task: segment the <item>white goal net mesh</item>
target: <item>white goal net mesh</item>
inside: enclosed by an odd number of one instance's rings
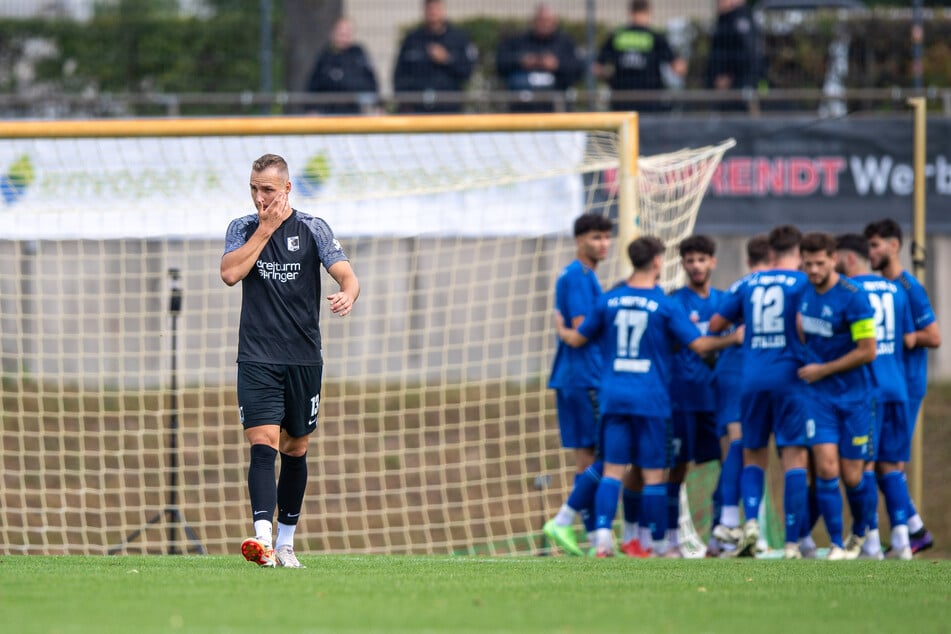
[[[401,553],[525,553],[537,550],[541,523],[562,501],[571,483],[569,455],[560,448],[553,396],[545,387],[554,345],[552,311],[554,278],[575,253],[569,228],[581,212],[618,214],[618,137],[608,132],[495,133],[9,139],[0,148],[0,208],[5,232],[0,237],[0,354],[3,487],[0,493],[0,553],[233,552],[251,530],[247,497],[247,447],[238,418],[235,394],[236,333],[241,292],[219,281],[219,264],[228,220],[254,211],[246,188],[252,160],[269,151],[284,155],[292,170],[292,206],[327,220],[348,254],[364,288],[354,312],[344,320],[322,311],[325,369],[320,423],[309,450],[310,479],[298,535],[298,551]],[[657,157],[641,157],[640,226],[673,244],[693,229],[693,218],[722,148],[685,151],[674,164]],[[625,264],[616,257],[598,272],[606,286],[624,274]]]

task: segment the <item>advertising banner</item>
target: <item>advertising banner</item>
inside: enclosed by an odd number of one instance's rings
[[[584,132],[505,134],[325,135],[321,136],[52,139],[9,140],[0,145],[0,239],[111,239],[129,237],[222,238],[231,219],[255,212],[248,185],[252,162],[265,153],[278,153],[288,161],[292,186],[291,205],[304,212],[326,219],[339,236],[474,236],[539,235],[566,232],[584,207],[583,184],[579,172],[587,141]]]
[[[781,223],[795,223],[805,230],[849,231],[861,230],[868,222],[889,216],[906,225],[911,225],[913,181],[913,126],[911,114],[905,116],[819,120],[792,117],[752,119],[699,119],[686,126],[682,120],[641,118],[641,155],[647,155],[734,138],[738,145],[729,151],[714,175],[699,212],[697,230],[712,233],[756,233]],[[927,219],[929,230],[951,232],[951,120],[934,117],[927,122]]]

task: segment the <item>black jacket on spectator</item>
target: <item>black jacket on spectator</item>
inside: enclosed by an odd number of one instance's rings
[[[394,91],[399,92],[444,91],[460,91],[472,73],[476,56],[476,52],[465,32],[448,24],[442,34],[433,33],[424,26],[410,32],[402,42],[394,72]],[[461,110],[461,104],[442,103],[436,102],[403,107],[403,111],[428,112],[456,112]],[[445,64],[438,64],[432,61],[426,48],[433,43],[441,44],[449,53],[449,61]]]
[[[317,58],[307,89],[312,92],[351,93],[371,93],[375,95],[377,91],[377,82],[373,68],[362,47],[355,44],[345,49],[337,51],[328,46]],[[331,114],[356,114],[362,112],[359,102],[355,101],[351,103],[329,104],[322,104],[317,108],[321,112]]]
[[[598,55],[597,62],[602,65],[612,65],[614,70],[609,82],[613,91],[636,90],[663,90],[665,86],[661,71],[662,65],[671,63],[676,57],[665,35],[646,27],[631,24],[614,32],[603,44]],[[666,105],[641,102],[627,102],[615,99],[612,103],[612,110],[623,110],[654,111],[667,109]]]
[[[752,88],[756,86],[759,76],[759,55],[757,49],[757,37],[755,23],[749,8],[744,5],[733,10],[719,15],[711,42],[707,75],[707,88],[714,88],[714,78],[720,75],[730,75],[733,79],[730,89]]]
[[[506,89],[510,91],[565,91],[581,78],[583,71],[583,62],[577,54],[577,46],[571,37],[559,30],[547,38],[542,38],[530,30],[522,34],[505,40],[500,44],[496,56],[497,72],[504,81]],[[558,69],[554,72],[523,69],[521,63],[522,58],[530,54],[540,55],[549,53],[558,59]],[[548,101],[540,102],[532,100],[513,103],[510,107],[511,111],[532,112],[553,111],[554,105]]]

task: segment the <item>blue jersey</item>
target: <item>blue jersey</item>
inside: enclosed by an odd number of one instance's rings
[[[841,276],[836,284],[821,294],[810,284],[801,297],[800,310],[805,341],[807,363],[823,363],[832,361],[845,355],[856,347],[856,341],[864,334],[875,336],[872,328],[874,313],[868,295],[860,286],[848,278]],[[811,384],[812,388],[834,401],[867,400],[873,387],[869,364],[863,364],[855,368],[832,374]],[[863,322],[868,331],[862,328]]]
[[[576,317],[588,315],[603,292],[594,271],[576,259],[564,269],[556,282],[555,295],[555,306],[569,328]],[[600,381],[601,365],[601,353],[597,346],[586,346],[579,348],[572,348],[559,340],[557,346],[548,387],[553,389],[597,387]]]
[[[743,323],[745,327],[743,350],[743,392],[748,393],[786,389],[800,382],[796,371],[802,363],[803,350],[796,327],[796,316],[802,294],[809,283],[804,273],[790,270],[768,270],[749,274],[734,283],[717,312],[733,324]]]
[[[903,271],[901,275],[895,280],[907,293],[914,323],[914,330],[921,330],[935,322],[936,318],[926,291],[917,279],[907,271]],[[905,367],[909,398],[918,401],[924,397],[927,386],[927,352],[925,348],[916,347],[905,352]]]
[[[743,357],[742,352],[743,348],[742,344],[729,346],[719,352],[716,365],[714,371],[715,377],[719,380],[740,382],[743,369]],[[730,295],[741,285],[737,282],[732,285],[728,290],[720,292],[719,298],[720,304],[717,308],[717,312],[722,315],[721,307],[726,303]],[[739,323],[734,322],[734,327],[729,330],[722,333],[724,335],[731,333]]]
[[[716,407],[716,400],[713,382],[713,370],[700,356],[688,349],[681,349],[677,354],[673,368],[670,392],[673,408],[685,411],[714,411]],[[670,297],[681,304],[690,319],[697,327],[702,335],[708,334],[709,321],[719,306],[723,292],[717,289],[711,289],[708,297],[702,297],[687,286],[673,292]]]
[[[909,400],[905,373],[903,336],[915,330],[907,294],[897,283],[876,275],[868,274],[851,278],[867,292],[873,309],[876,329],[877,355],[872,364],[872,371],[881,401],[886,402],[903,402]]]
[[[668,418],[671,412],[669,390],[674,345],[687,346],[701,334],[679,305],[664,294],[660,286],[649,289],[633,288],[625,284],[609,291],[600,297],[595,307],[577,331],[600,348],[605,363],[602,372],[599,404],[602,415],[613,414]]]

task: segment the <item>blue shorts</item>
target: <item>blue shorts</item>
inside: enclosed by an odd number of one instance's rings
[[[731,423],[737,423],[741,422],[742,382],[742,377],[740,373],[731,372],[716,376],[716,386],[717,411],[716,420],[717,426],[716,431],[718,436],[721,437],[727,434],[727,425]]]
[[[875,399],[874,417],[871,432],[870,461],[877,461],[880,449],[882,425],[885,409],[882,401]],[[904,403],[901,404],[904,408]]]
[[[802,384],[796,384],[784,390],[748,392],[742,395],[741,412],[743,448],[753,450],[768,447],[770,435],[774,435],[777,448],[789,446],[807,447],[806,430],[806,422],[810,417]]]
[[[556,390],[556,403],[560,434],[563,448],[572,449],[593,448],[597,445],[599,431],[598,426],[599,417],[597,390],[593,388],[562,388]]]
[[[693,462],[700,464],[721,458],[719,436],[717,432],[717,422],[714,412],[708,411],[687,411],[676,409],[672,412],[671,423],[672,440],[671,445],[671,466],[684,463]]]
[[[838,448],[839,457],[843,459],[869,461],[871,457],[873,430],[876,410],[875,399],[851,400],[832,400],[816,394],[811,407],[812,417],[807,425],[807,437],[810,446],[821,444],[835,444]]]
[[[911,409],[906,402],[885,402],[880,409],[882,413],[881,433],[876,461],[893,463],[906,462],[910,459],[911,445],[914,423],[909,417]]]
[[[251,362],[239,362],[237,374],[237,394],[240,419],[244,429],[267,424],[279,425],[292,437],[302,437],[316,431],[322,379],[322,365],[308,366],[267,364]]]
[[[653,469],[662,469],[667,467],[669,459],[670,438],[669,421],[661,417],[630,416],[606,414],[603,418],[603,436],[604,440],[603,453],[605,463],[624,465],[632,464],[642,468]]]

